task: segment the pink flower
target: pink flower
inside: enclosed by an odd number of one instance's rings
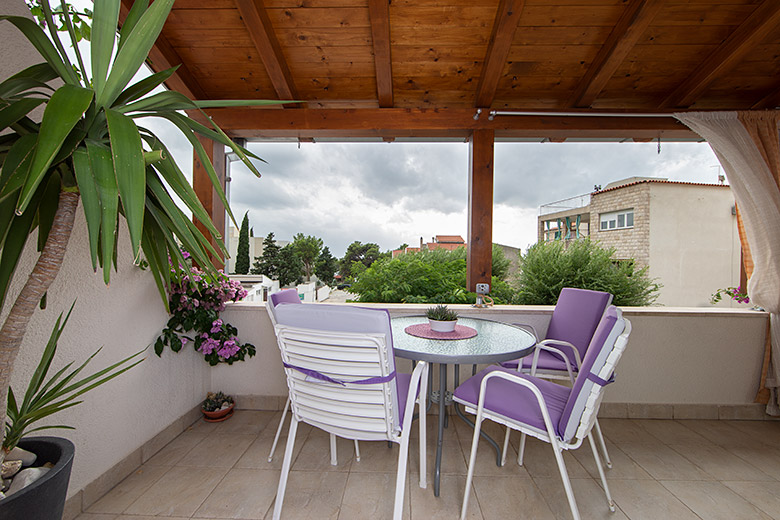
[[[218,318],[217,320],[213,321],[211,331],[211,333],[217,333],[221,331],[222,326],[223,322],[222,320]]]

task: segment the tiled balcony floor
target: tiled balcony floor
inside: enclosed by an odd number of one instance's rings
[[[564,455],[583,519],[780,519],[780,421],[696,421],[605,419],[601,422],[615,467],[607,473],[617,512],[609,513],[588,445]],[[213,424],[199,421],[151,458],[145,465],[79,516],[77,520],[148,520],[152,518],[209,519],[215,518],[270,519],[286,438],[281,440],[272,464],[266,461],[280,412],[237,411],[229,421]],[[283,519],[391,519],[398,446],[388,448],[385,442],[361,442],[361,462],[356,462],[351,442],[339,439],[339,466],[329,465],[328,435],[301,424],[283,510]],[[571,518],[550,447],[538,440],[529,440],[524,468],[508,462],[506,467],[497,468],[492,450],[484,443],[480,446],[469,518],[490,520],[507,518],[566,519]],[[472,431],[458,419],[453,417],[445,433],[441,497],[434,498],[431,477],[427,489],[418,488],[418,449],[411,443],[404,518],[429,520],[458,518],[463,492]],[[432,472],[435,443],[435,416],[430,416],[428,442],[429,476]],[[520,435],[514,433],[512,458]],[[488,432],[501,434],[489,423]]]

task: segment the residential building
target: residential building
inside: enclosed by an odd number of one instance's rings
[[[539,241],[566,240],[589,237],[604,246],[616,248],[616,259],[625,260],[632,259],[638,268],[649,266],[649,275],[663,285],[657,303],[669,306],[706,306],[716,289],[740,285],[741,248],[738,233],[734,198],[729,185],[670,181],[666,179],[633,177],[612,183],[591,193],[541,206],[538,233]]]
[[[443,249],[452,251],[460,247],[464,247],[468,246],[462,236],[458,235],[437,235],[432,237],[431,241],[426,243],[423,241],[423,237],[420,237],[420,247],[408,247],[392,251],[392,257],[394,258],[400,254],[416,252],[423,250],[428,250]]]
[[[226,272],[232,273],[236,257],[239,238],[239,230],[231,225],[228,234],[226,241],[230,257],[225,261]],[[250,269],[256,257],[262,255],[263,249],[263,242],[266,236],[249,236],[249,243]],[[292,242],[290,241],[280,240],[276,239],[275,242],[281,249]]]

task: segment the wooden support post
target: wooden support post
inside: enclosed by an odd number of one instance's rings
[[[225,209],[212,184],[207,171],[196,152],[193,152],[193,187],[197,196],[210,216],[215,227],[222,235],[225,231],[225,222],[226,214]],[[224,145],[215,142],[207,138],[199,136],[198,137],[214,167],[223,189],[225,189],[226,173],[226,158]],[[210,236],[205,226],[193,217],[194,223],[205,236]],[[212,257],[212,261],[217,268],[224,267],[224,260],[221,256],[216,258]],[[218,252],[219,249],[212,237],[212,242]],[[223,242],[224,237],[220,237]]]
[[[467,286],[469,291],[475,291],[477,283],[491,283],[492,267],[493,182],[494,148],[494,130],[474,130],[469,139],[469,185]]]

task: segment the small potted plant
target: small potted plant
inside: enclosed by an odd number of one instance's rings
[[[440,304],[434,307],[429,308],[426,313],[431,329],[437,332],[453,332],[457,323],[458,315],[456,312],[450,309],[445,305]]]
[[[204,420],[208,422],[218,422],[226,420],[233,414],[234,400],[231,396],[227,395],[220,391],[216,393],[209,392],[202,405],[202,412],[204,416]]]

